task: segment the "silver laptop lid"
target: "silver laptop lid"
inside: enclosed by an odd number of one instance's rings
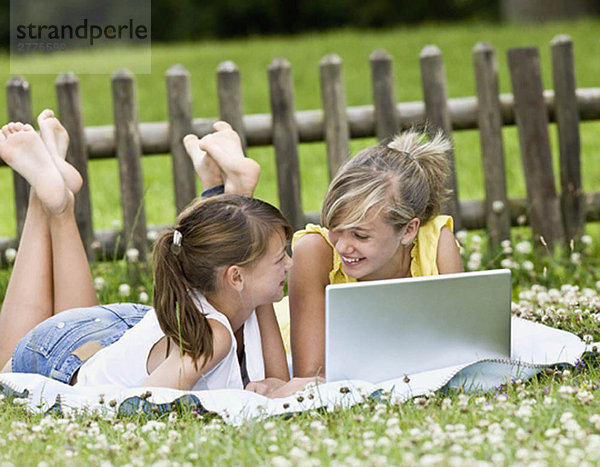
[[[325,370],[326,380],[358,379],[375,383],[400,377],[404,375],[456,365],[484,358],[510,358],[511,270],[498,270],[332,285],[326,287],[326,343]]]

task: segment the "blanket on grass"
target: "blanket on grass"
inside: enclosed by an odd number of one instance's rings
[[[111,386],[87,387],[73,387],[39,375],[22,373],[0,374],[0,390],[7,396],[16,397],[33,412],[99,411],[120,414],[134,414],[140,412],[151,414],[162,414],[178,408],[192,409],[200,413],[215,413],[231,424],[240,424],[247,420],[295,413],[316,409],[332,409],[342,407],[349,407],[371,397],[383,397],[393,403],[399,403],[418,396],[427,395],[437,391],[461,387],[467,392],[491,390],[514,379],[527,380],[547,368],[559,365],[576,366],[585,353],[597,348],[598,344],[586,344],[574,334],[522,319],[512,317],[512,359],[486,359],[450,367],[408,375],[377,384],[353,380],[329,382],[308,387],[304,390],[286,398],[272,399],[248,391],[231,389],[200,391],[182,391],[165,388],[123,388]]]

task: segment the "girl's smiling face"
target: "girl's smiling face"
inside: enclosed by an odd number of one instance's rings
[[[286,250],[287,243],[283,232],[276,232],[271,237],[267,251],[263,256],[249,267],[245,267],[246,273],[246,279],[245,288],[250,300],[255,306],[280,301],[284,295],[284,289],[287,273],[292,266],[293,262]]]
[[[399,231],[384,221],[379,213],[374,213],[366,216],[365,220],[358,225],[346,228],[329,230],[329,239],[341,258],[344,270],[349,276],[359,280],[375,280],[402,277],[410,274],[410,256],[405,246],[410,244],[416,233],[414,222],[418,225],[418,220],[411,220],[408,226]]]

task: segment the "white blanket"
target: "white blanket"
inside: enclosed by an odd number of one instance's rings
[[[467,391],[490,390],[513,379],[528,379],[549,366],[560,364],[575,365],[585,352],[595,344],[586,345],[573,334],[518,318],[512,317],[512,359],[479,360],[466,364],[419,373],[377,384],[353,380],[330,382],[308,388],[292,396],[281,399],[270,399],[252,392],[232,389],[188,392],[165,388],[133,388],[127,389],[109,386],[95,387],[73,387],[39,375],[22,373],[0,374],[0,384],[5,394],[21,397],[31,410],[37,412],[83,410],[95,410],[128,414],[139,411],[164,413],[176,405],[191,405],[201,412],[214,412],[230,423],[237,424],[252,418],[260,418],[321,408],[348,407],[360,402],[367,397],[377,397],[383,393],[393,402],[401,402],[413,397],[429,394],[443,388],[463,387]]]

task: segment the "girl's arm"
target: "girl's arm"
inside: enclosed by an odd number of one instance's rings
[[[289,374],[285,351],[277,319],[272,304],[257,307],[256,312],[261,338],[265,372],[265,378],[276,378],[285,381],[289,381]]]
[[[312,377],[324,375],[325,332],[325,288],[329,282],[329,274],[333,260],[333,253],[331,248],[324,238],[319,234],[308,234],[298,240],[295,246],[293,255],[294,263],[289,274],[289,290],[291,341],[294,377]]]
[[[194,366],[194,360],[187,354],[181,354],[177,345],[173,345],[167,357],[148,377],[144,383],[145,386],[166,387],[183,390],[191,390],[198,380],[205,374],[215,367],[228,353],[231,348],[232,342],[229,332],[222,324],[214,320],[208,320],[213,332],[213,356],[207,360],[201,357]]]
[[[437,255],[437,266],[440,274],[463,272],[464,270],[456,240],[450,228],[444,226],[441,230],[438,242]]]

